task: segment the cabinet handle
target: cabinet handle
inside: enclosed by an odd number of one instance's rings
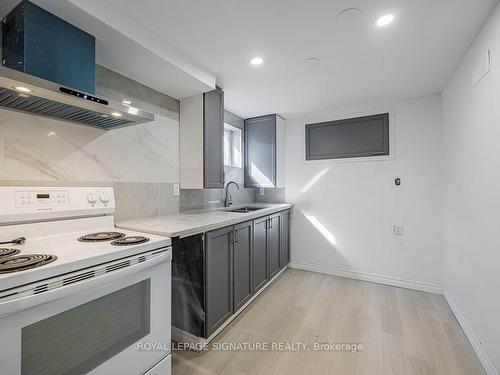
[[[234,233],[235,238],[234,242],[237,243],[239,242],[239,230],[235,230]]]
[[[272,224],[273,219],[271,218],[269,219],[270,227],[271,229],[273,225]]]

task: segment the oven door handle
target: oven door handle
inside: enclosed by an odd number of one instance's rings
[[[111,283],[124,278],[128,276],[145,270],[161,263],[167,262],[172,259],[169,251],[159,255],[154,258],[113,272],[108,274],[105,274],[64,286],[38,294],[29,295],[3,302],[0,302],[0,318],[43,304],[70,296],[100,286],[104,283]]]

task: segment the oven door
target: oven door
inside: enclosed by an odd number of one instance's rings
[[[2,374],[24,375],[92,374],[97,375],[125,374],[136,375],[144,373],[170,353],[170,315],[171,251],[169,250],[151,260],[147,260],[96,278],[81,281],[49,291],[0,304],[0,365]]]

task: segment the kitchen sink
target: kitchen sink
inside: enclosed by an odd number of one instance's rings
[[[232,209],[225,210],[228,212],[244,213],[248,213],[266,208],[264,207],[257,207],[245,206],[247,207],[243,207]]]

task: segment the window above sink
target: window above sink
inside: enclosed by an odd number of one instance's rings
[[[239,168],[242,168],[242,132],[240,128],[224,123],[224,165],[227,166]]]

